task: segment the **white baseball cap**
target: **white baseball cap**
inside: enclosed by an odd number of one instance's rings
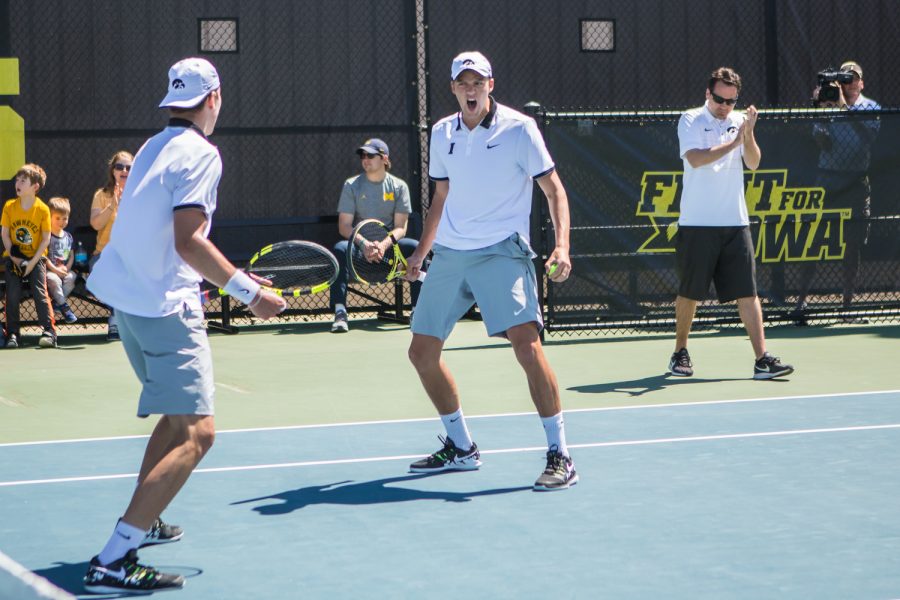
[[[466,51],[458,55],[453,61],[451,69],[451,80],[456,80],[460,73],[466,70],[471,70],[485,77],[492,78],[492,70],[491,65],[487,58],[479,52],[475,51]]]
[[[207,60],[200,58],[193,57],[184,59],[174,64],[169,70],[169,78],[168,93],[159,105],[160,108],[191,108],[197,105],[211,92],[220,87],[219,76],[214,66]]]

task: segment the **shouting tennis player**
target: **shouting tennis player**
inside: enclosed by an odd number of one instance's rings
[[[433,248],[434,256],[413,319],[409,357],[447,430],[442,449],[410,466],[412,472],[431,472],[478,469],[481,457],[465,423],[455,382],[441,356],[443,345],[456,323],[476,301],[489,334],[508,338],[527,377],[532,399],[543,422],[548,442],[546,468],[534,484],[535,490],[563,490],[579,480],[567,449],[558,385],[543,352],[539,333],[543,326],[529,236],[533,181],[537,181],[547,198],[557,243],[546,264],[553,281],[562,282],[570,276],[568,199],[534,119],[497,103],[491,95],[494,85],[490,62],[479,52],[463,52],[451,62],[451,87],[461,111],[436,122],[432,131],[429,174],[436,186],[418,249],[409,259],[408,280],[415,281],[427,253]]]
[[[181,532],[161,540],[150,531],[214,441],[212,356],[203,322],[198,283],[202,276],[246,304],[255,316],[266,320],[284,310],[285,300],[261,289],[259,283],[233,266],[207,238],[216,202],[222,165],[218,150],[206,138],[213,132],[222,104],[219,76],[212,64],[201,58],[187,58],[170,67],[168,92],[159,107],[169,109],[172,117],[164,130],[147,141],[135,157],[131,173],[123,192],[111,237],[89,279],[88,288],[116,311],[121,339],[129,360],[142,385],[137,415],[162,414],[149,440],[132,500],[101,553],[93,558],[84,580],[86,591],[97,593],[143,593],[183,587],[185,578],[138,564],[136,551],[140,546],[179,539]]]

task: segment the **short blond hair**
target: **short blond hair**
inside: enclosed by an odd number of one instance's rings
[[[48,204],[49,209],[51,212],[60,213],[68,216],[71,212],[70,202],[68,198],[56,196],[49,199]]]
[[[16,172],[15,177],[23,176],[29,179],[32,184],[38,184],[40,190],[45,186],[47,177],[43,168],[36,164],[30,163],[24,165]]]

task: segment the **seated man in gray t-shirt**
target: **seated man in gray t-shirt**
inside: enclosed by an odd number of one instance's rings
[[[406,238],[408,218],[412,210],[408,185],[401,179],[389,173],[390,166],[389,149],[385,142],[376,138],[367,140],[356,151],[361,160],[363,173],[349,178],[344,183],[338,206],[338,228],[343,239],[332,248],[340,266],[339,278],[330,288],[331,306],[335,312],[334,322],[331,331],[335,333],[347,332],[349,327],[346,306],[348,275],[346,260],[348,241],[356,224],[365,219],[379,219],[390,229],[404,256],[410,256],[418,245],[417,240]],[[422,283],[417,281],[411,284],[411,302],[415,306]]]

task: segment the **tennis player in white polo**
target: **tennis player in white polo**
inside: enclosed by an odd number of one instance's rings
[[[88,287],[95,295],[116,310],[122,342],[129,360],[142,385],[137,416],[162,415],[149,440],[132,500],[101,553],[93,558],[84,580],[86,590],[95,593],[143,593],[183,587],[185,578],[139,564],[136,550],[145,545],[180,539],[182,532],[162,538],[150,534],[155,523],[214,441],[212,361],[198,288],[203,277],[248,305],[253,314],[265,320],[284,310],[284,300],[261,289],[259,283],[233,266],[207,238],[216,202],[222,164],[218,149],[206,139],[213,131],[222,105],[219,77],[213,65],[201,58],[187,58],[170,67],[168,93],[159,106],[170,110],[172,117],[164,131],[147,140],[134,159],[132,170],[122,195],[110,240],[89,277]]]
[[[495,85],[489,61],[480,52],[465,52],[454,58],[451,69],[451,90],[459,103],[460,111],[437,122],[432,129],[429,175],[436,185],[418,249],[409,259],[408,279],[415,282],[426,254],[433,249],[435,254],[421,292],[411,327],[414,336],[408,352],[426,391],[442,419],[447,435],[440,450],[410,466],[412,472],[432,472],[477,469],[481,464],[479,451],[467,428],[455,382],[441,357],[443,345],[458,320],[477,302],[489,334],[508,338],[527,378],[532,398],[543,423],[548,443],[545,469],[533,485],[536,490],[563,490],[579,480],[567,448],[558,385],[543,352],[540,335],[543,326],[529,234],[533,184],[536,180],[547,198],[556,236],[556,246],[546,263],[548,271],[555,264],[551,280],[564,282],[572,271],[569,256],[569,217],[567,196],[534,119],[496,102],[490,95]]]

